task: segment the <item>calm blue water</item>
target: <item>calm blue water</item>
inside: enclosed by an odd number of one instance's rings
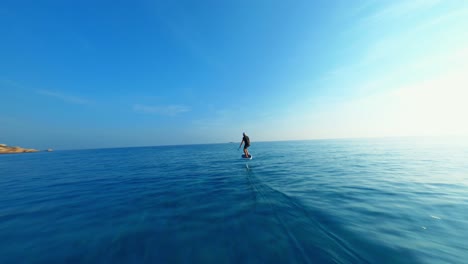
[[[468,145],[452,141],[419,139],[336,140],[253,143],[251,149],[254,159],[247,162],[240,159],[241,151],[237,151],[238,143],[227,144],[64,151],[0,156],[0,263],[333,263],[465,263],[468,259]]]

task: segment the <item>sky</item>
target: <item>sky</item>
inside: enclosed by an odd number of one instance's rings
[[[68,149],[239,142],[245,131],[253,141],[414,136],[468,136],[468,0],[330,0],[281,1],[277,0],[193,1],[121,1],[3,0],[0,6],[0,143],[40,149]]]

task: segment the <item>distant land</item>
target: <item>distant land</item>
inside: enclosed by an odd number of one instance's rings
[[[5,144],[0,144],[0,154],[4,154],[23,153],[28,153],[37,152],[40,150],[33,149],[29,149],[16,146],[8,146]],[[52,149],[49,149],[45,151],[52,151]]]

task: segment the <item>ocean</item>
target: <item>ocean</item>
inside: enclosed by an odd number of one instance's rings
[[[420,138],[391,139],[321,140],[273,142],[252,142],[250,149],[254,159],[243,161],[237,143],[61,151],[0,156],[0,263],[379,263],[468,263],[468,144],[452,140]]]

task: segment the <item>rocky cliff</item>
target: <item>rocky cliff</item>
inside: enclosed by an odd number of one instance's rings
[[[28,149],[16,146],[11,147],[4,144],[0,144],[0,154],[17,153],[25,153],[36,152],[39,150],[32,149]]]

